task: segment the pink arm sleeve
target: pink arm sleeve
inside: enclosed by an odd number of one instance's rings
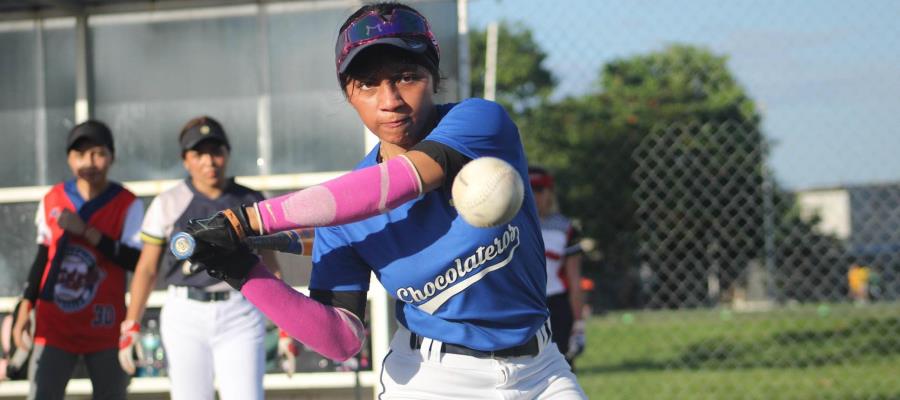
[[[277,326],[308,347],[326,357],[336,361],[344,361],[359,352],[363,343],[364,327],[361,321],[350,312],[339,308],[324,305],[298,292],[267,270],[263,264],[259,263],[250,272],[245,283],[241,289],[241,293]]]
[[[339,225],[359,221],[383,213],[419,196],[422,192],[422,184],[417,172],[411,161],[404,156],[399,156],[379,164],[354,171],[319,185],[281,196],[259,202],[257,206],[264,233],[267,234],[292,229],[307,227]]]

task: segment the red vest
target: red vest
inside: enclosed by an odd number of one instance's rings
[[[101,254],[98,250],[79,237],[65,233],[58,225],[57,219],[63,209],[68,209],[78,213],[89,225],[116,241],[120,240],[128,209],[135,199],[135,195],[112,181],[102,194],[87,202],[83,202],[75,189],[74,181],[68,181],[54,186],[44,198],[44,219],[51,233],[47,263],[42,276],[36,308],[35,342],[60,348],[73,353],[87,353],[118,348],[119,326],[125,315],[126,271]]]

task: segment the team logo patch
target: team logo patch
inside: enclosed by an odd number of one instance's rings
[[[507,266],[514,259],[515,251],[520,243],[520,227],[508,224],[506,230],[486,246],[479,246],[474,253],[467,257],[458,258],[441,274],[436,276],[419,288],[411,287],[401,288],[396,291],[396,298],[404,302],[416,305],[421,310],[429,314],[433,314],[453,296],[479,281],[486,275]]]
[[[60,207],[55,207],[50,211],[49,216],[50,216],[52,220],[56,220],[61,215],[61,211],[62,212]]]
[[[102,281],[106,276],[105,272],[96,265],[96,259],[92,253],[76,245],[67,245],[63,251],[63,259],[60,264],[56,283],[54,287],[54,300],[58,307],[65,312],[70,313],[79,311],[92,302]]]

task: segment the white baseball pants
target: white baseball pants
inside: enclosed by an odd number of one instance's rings
[[[478,358],[471,356],[445,353],[440,350],[444,343],[425,337],[419,350],[410,347],[410,332],[401,326],[393,337],[389,353],[385,358],[380,379],[382,386],[378,399],[384,400],[405,399],[587,399],[564,357],[546,334],[540,337],[540,352],[537,356]]]
[[[263,315],[237,291],[232,291],[228,300],[204,302],[186,298],[182,289],[170,285],[168,296],[160,315],[160,329],[167,356],[172,400],[211,400],[215,399],[214,386],[218,387],[220,400],[251,400],[264,398],[262,383],[265,370],[265,352],[264,348],[265,324]]]

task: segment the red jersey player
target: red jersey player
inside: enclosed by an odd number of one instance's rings
[[[119,326],[125,315],[125,292],[126,270],[134,270],[140,251],[139,229],[143,215],[143,203],[132,193],[120,185],[107,179],[107,173],[114,160],[114,146],[112,134],[108,127],[99,121],[88,121],[74,127],[67,137],[67,162],[75,178],[54,185],[41,201],[36,216],[38,251],[29,276],[13,335],[16,345],[22,349],[27,348],[26,333],[31,309],[35,308],[34,347],[29,368],[29,377],[32,383],[28,399],[64,399],[66,386],[78,358],[83,356],[92,382],[95,398],[125,399],[129,378],[118,366]]]

